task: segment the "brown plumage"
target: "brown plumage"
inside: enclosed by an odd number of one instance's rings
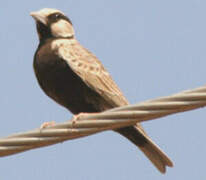
[[[41,87],[47,95],[66,108],[74,114],[77,114],[83,112],[101,112],[112,108],[129,104],[127,100],[122,93],[109,74],[98,59],[90,52],[79,44],[79,43],[74,37],[74,32],[71,21],[60,11],[53,9],[44,9],[30,14],[35,18],[40,42],[39,46],[35,54],[34,61],[34,68],[36,76]],[[140,124],[115,130],[128,139],[140,148],[140,149],[163,174],[166,170],[166,166],[173,166],[171,160],[164,153],[146,134]]]

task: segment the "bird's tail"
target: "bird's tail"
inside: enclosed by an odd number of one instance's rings
[[[128,139],[141,149],[139,150],[141,150],[147,157],[153,164],[161,173],[165,173],[166,171],[166,166],[172,167],[173,165],[172,161],[169,158],[153,141],[149,138],[139,124],[136,126],[132,126],[119,129],[116,131]]]

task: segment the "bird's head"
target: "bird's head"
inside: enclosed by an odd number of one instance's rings
[[[35,19],[37,27],[37,31],[39,36],[40,41],[49,38],[70,38],[74,37],[74,30],[72,24],[72,23],[69,18],[64,15],[61,11],[54,9],[44,8],[46,9],[42,9],[36,12],[31,12],[30,15]]]

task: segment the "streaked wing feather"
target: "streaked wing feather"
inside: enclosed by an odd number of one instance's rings
[[[112,79],[108,72],[105,69],[99,60],[93,54],[83,47],[75,40],[68,41],[68,40],[63,41],[61,40],[58,45],[58,41],[55,41],[56,44],[53,44],[53,48],[57,47],[58,53],[68,64],[73,71],[91,88],[100,94],[103,98],[109,102],[111,102],[112,107],[120,106],[128,104],[128,102],[118,87]]]

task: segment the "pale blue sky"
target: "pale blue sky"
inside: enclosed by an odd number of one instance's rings
[[[91,0],[48,0],[44,1],[38,0],[32,1],[24,0],[14,1],[8,0],[1,2],[0,20],[1,24],[0,33],[1,41],[0,80],[1,84],[0,93],[0,108],[1,117],[0,136],[6,136],[12,133],[24,131],[39,127],[45,121],[53,120],[60,122],[70,119],[71,115],[67,110],[61,107],[47,97],[39,87],[35,78],[32,67],[34,53],[38,44],[38,40],[34,22],[28,13],[46,7],[59,9],[69,16],[74,25],[77,39],[86,47],[92,51],[104,64],[131,103],[167,95],[206,84],[205,72],[206,62],[206,20],[206,0],[175,0],[171,1],[157,0],[148,0],[144,1],[134,0],[127,1]],[[206,108],[174,115],[143,124],[148,133],[157,144],[170,156],[174,163],[174,168],[167,169],[166,175],[160,174],[134,145],[114,132],[106,132],[88,137],[44,148],[39,149],[0,159],[0,179],[13,179],[18,180],[27,179],[34,180],[38,179],[53,180],[59,179],[64,180],[95,180],[116,179],[120,180],[153,179],[163,180],[185,179],[189,180],[200,179],[205,179],[206,144],[205,140]]]

